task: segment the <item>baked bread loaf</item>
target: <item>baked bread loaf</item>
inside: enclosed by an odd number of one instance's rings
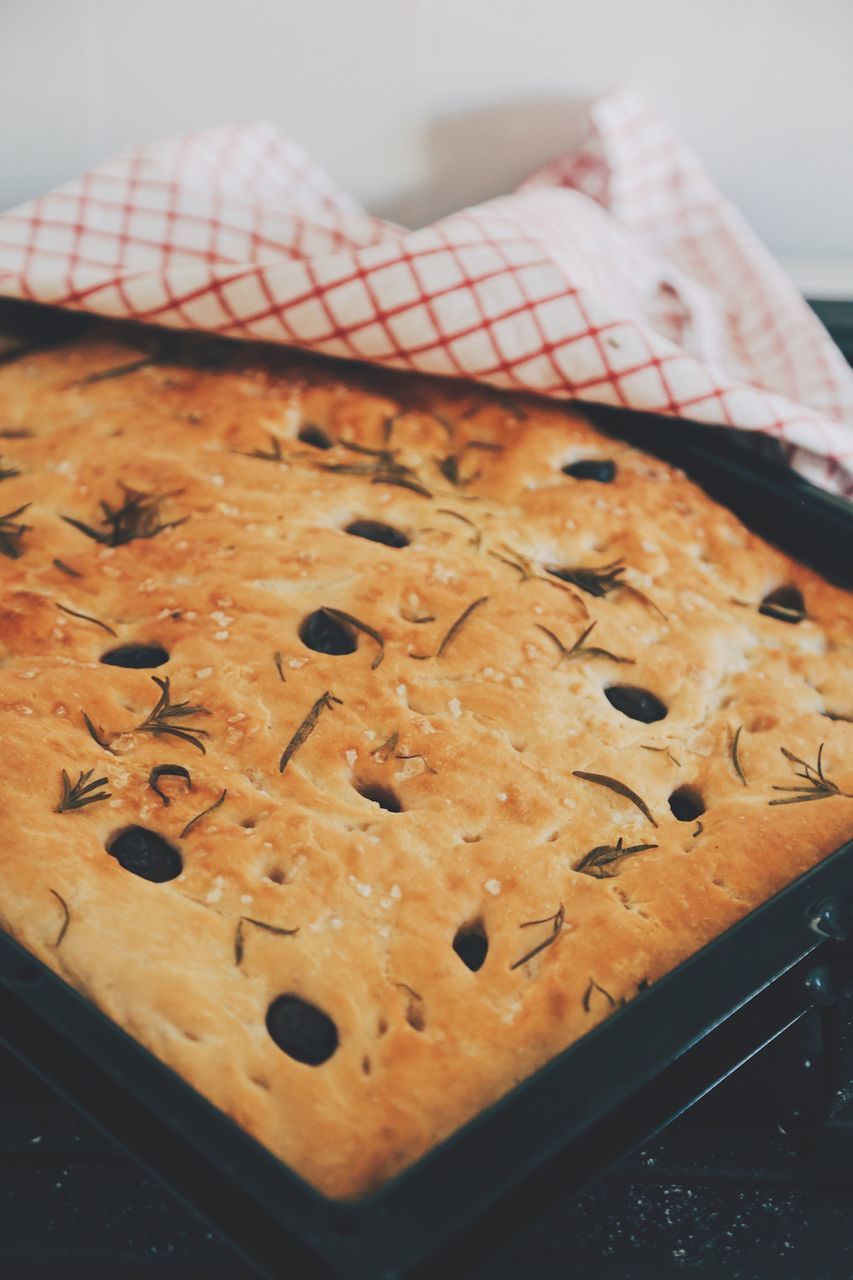
[[[675,469],[592,429],[577,410],[414,376],[395,376],[237,345],[158,360],[123,330],[102,330],[57,349],[21,355],[0,367],[0,736],[3,742],[0,922],[15,938],[325,1194],[353,1198],[376,1188],[643,988],[842,843],[853,832],[852,598],[757,538]]]

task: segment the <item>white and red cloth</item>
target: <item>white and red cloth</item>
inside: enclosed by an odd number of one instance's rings
[[[593,104],[585,145],[533,174],[517,191],[412,232],[370,216],[294,143],[267,124],[192,132],[170,141],[138,146],[52,191],[0,216],[0,293],[109,316],[291,345],[423,372],[472,377],[503,388],[600,401],[765,432],[781,440],[797,470],[825,488],[853,497],[853,373],[798,293],[735,208],[720,195],[688,147],[635,94],[623,89]]]

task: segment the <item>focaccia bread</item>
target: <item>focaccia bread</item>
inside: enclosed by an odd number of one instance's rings
[[[592,429],[577,410],[427,378],[382,375],[235,345],[216,358],[157,359],[112,330],[0,366],[0,739],[0,924],[323,1193],[354,1198],[375,1188],[776,890],[837,848],[853,830],[852,598],[757,538],[675,469]]]

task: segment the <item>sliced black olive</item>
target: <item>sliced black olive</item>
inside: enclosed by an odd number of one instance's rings
[[[391,789],[378,784],[364,784],[357,787],[359,794],[364,798],[375,803],[388,812],[397,813],[402,812],[402,805],[399,799]]]
[[[651,692],[642,688],[628,685],[613,685],[604,689],[605,695],[612,706],[627,717],[647,724],[666,718],[668,708]]]
[[[305,424],[300,429],[297,437],[299,441],[312,447],[322,450],[327,450],[331,448],[333,442],[325,431],[320,427],[313,424]]]
[[[133,825],[124,829],[109,840],[106,846],[107,852],[116,859],[124,869],[148,881],[160,883],[176,878],[182,872],[182,859],[176,848],[155,832],[137,825]]]
[[[377,521],[364,519],[352,521],[344,530],[349,534],[394,548],[403,548],[409,544],[409,539],[403,532],[387,524]]]
[[[696,789],[689,786],[682,786],[672,793],[669,798],[669,806],[676,819],[683,822],[693,821],[702,815],[705,811],[705,806],[701,795]]]
[[[303,644],[314,651],[331,655],[344,655],[354,653],[357,647],[357,638],[349,627],[321,608],[309,615],[303,621],[299,630],[299,637]]]
[[[759,607],[759,612],[763,615],[791,624],[799,624],[806,616],[805,605],[803,596],[799,589],[789,584],[775,589],[764,597]]]
[[[563,473],[576,479],[596,481],[600,483],[609,483],[614,479],[616,472],[616,465],[612,460],[602,459],[583,459],[567,465],[562,468]]]
[[[169,653],[159,644],[127,644],[112,649],[104,653],[100,659],[101,663],[114,666],[137,669],[154,668],[162,665],[169,660]]]
[[[457,931],[453,941],[453,949],[470,971],[476,972],[481,969],[486,959],[489,947],[488,938],[482,922],[479,921],[463,926]]]
[[[284,1052],[299,1062],[318,1067],[332,1057],[339,1045],[339,1037],[336,1025],[328,1015],[315,1006],[295,995],[287,994],[278,997],[269,1005],[266,1018],[267,1029],[275,1044]]]

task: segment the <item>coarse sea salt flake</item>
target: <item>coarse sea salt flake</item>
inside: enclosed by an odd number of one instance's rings
[[[500,895],[501,889],[501,882],[496,879],[491,879],[486,881],[484,887],[488,892],[494,896]]]
[[[460,718],[462,714],[462,707],[460,701],[456,698],[451,698],[448,703],[448,707],[453,717],[456,719]]]

